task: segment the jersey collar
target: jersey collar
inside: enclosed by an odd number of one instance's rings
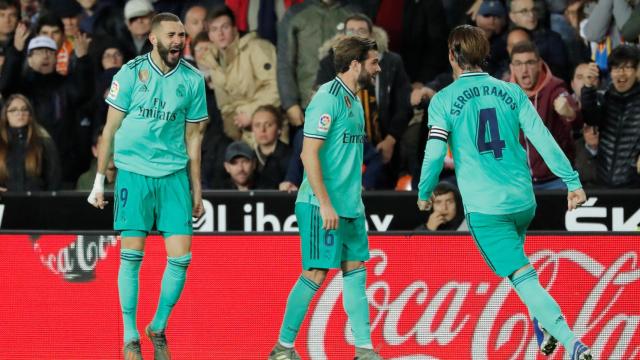
[[[488,75],[488,73],[486,72],[466,72],[464,73],[463,73],[459,76],[460,78],[465,77],[481,76]]]
[[[355,99],[357,98],[356,96],[346,84],[337,76],[335,78],[342,86],[348,93],[351,97]]]
[[[166,78],[175,73],[180,65],[181,60],[183,59],[180,59],[177,65],[170,71],[165,74],[161,71],[153,61],[151,57],[151,52],[147,53],[147,58],[153,69],[160,75]]]

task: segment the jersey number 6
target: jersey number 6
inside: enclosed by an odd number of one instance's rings
[[[494,152],[493,153],[494,158],[501,159],[502,157],[503,150],[506,146],[505,141],[500,138],[499,126],[498,125],[495,108],[480,109],[477,136],[477,146],[480,153]],[[489,130],[489,134],[487,134],[487,126]]]

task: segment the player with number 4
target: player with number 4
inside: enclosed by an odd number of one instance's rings
[[[519,141],[520,130],[530,140],[554,174],[564,181],[568,189],[568,209],[572,210],[587,200],[578,175],[542,121],[526,95],[518,85],[500,81],[483,72],[481,67],[489,53],[489,44],[480,28],[467,25],[455,27],[448,38],[449,60],[456,80],[434,96],[428,109],[430,128],[419,186],[418,206],[422,211],[430,208],[432,192],[438,181],[448,143],[455,159],[456,173],[469,229],[486,263],[499,277],[508,277],[515,291],[528,308],[540,351],[545,355],[551,355],[559,341],[574,360],[592,360],[591,352],[570,329],[557,303],[540,284],[537,273],[524,252],[525,232],[534,215],[536,204],[525,150]]]

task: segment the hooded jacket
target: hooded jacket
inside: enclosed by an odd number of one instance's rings
[[[380,63],[381,72],[377,76],[377,106],[380,129],[382,139],[389,134],[399,142],[407,127],[409,121],[414,113],[410,103],[411,85],[401,57],[396,53],[388,51],[388,35],[383,28],[373,26],[372,37],[376,41],[381,58]],[[340,34],[324,43],[319,51],[320,65],[316,78],[316,87],[333,79],[336,75],[332,52],[332,48],[345,36]]]
[[[543,122],[567,157],[573,162],[575,155],[575,147],[572,137],[572,130],[573,126],[579,126],[582,122],[582,118],[577,103],[569,93],[566,86],[562,80],[554,76],[544,60],[542,66],[537,83],[533,89],[525,92],[536,109]],[[520,141],[527,153],[527,157],[532,177],[534,184],[545,182],[557,179],[548,167],[538,152],[521,131],[520,137]],[[576,114],[576,118],[572,120],[562,117],[555,111],[553,103],[560,96],[566,96],[569,104],[574,110]],[[511,74],[510,82],[516,83],[515,75]]]

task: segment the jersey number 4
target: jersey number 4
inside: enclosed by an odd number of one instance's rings
[[[502,157],[503,150],[506,146],[505,141],[500,138],[499,126],[498,125],[495,108],[480,109],[477,136],[477,146],[480,153],[494,152],[493,153],[494,158],[501,159]],[[487,135],[487,127],[489,131]]]

